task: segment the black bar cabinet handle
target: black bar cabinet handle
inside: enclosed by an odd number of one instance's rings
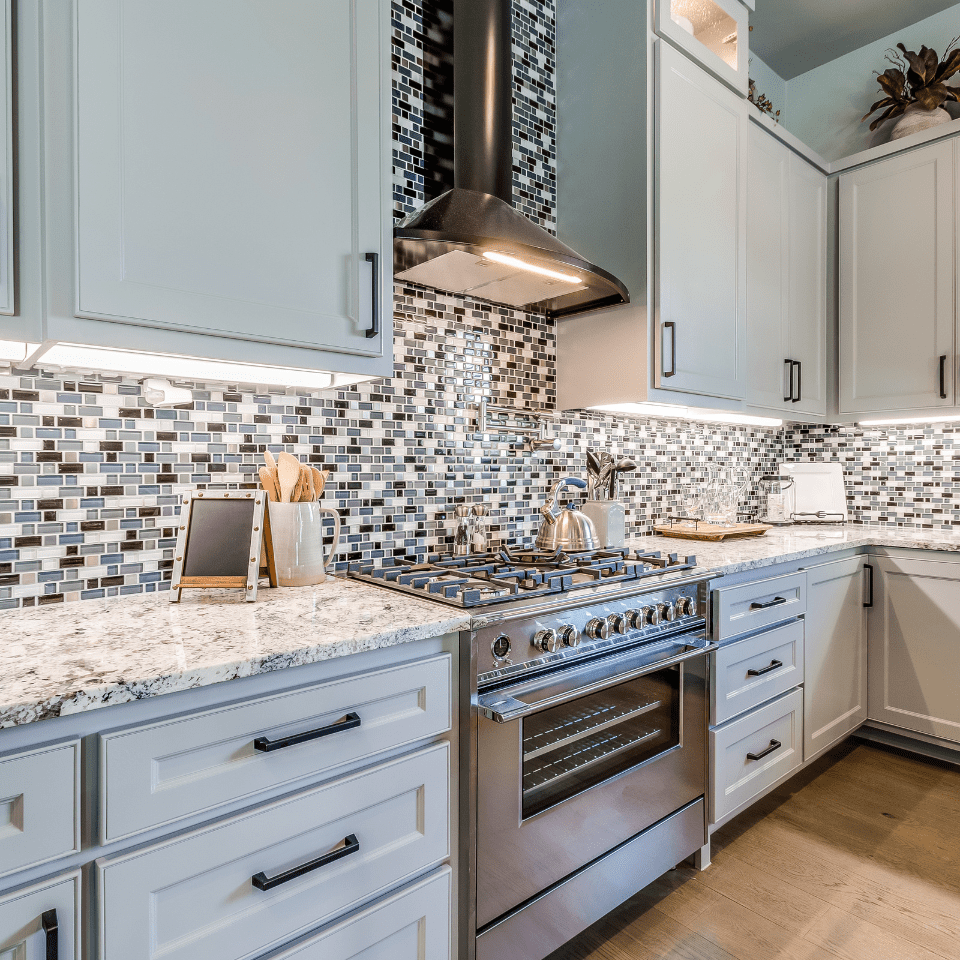
[[[750,610],[757,610],[766,609],[785,604],[789,601],[785,598],[781,597],[776,597],[775,599],[766,603],[759,603],[755,602],[751,603]]]
[[[794,361],[785,358],[784,364],[787,368],[787,373],[789,377],[789,384],[787,390],[787,395],[783,397],[784,402],[791,402],[794,391],[794,381],[793,377],[794,365]]]
[[[52,909],[43,913],[41,919],[41,925],[45,939],[45,960],[58,960],[59,950],[58,917],[56,909]]]
[[[769,746],[759,753],[747,753],[747,759],[753,761],[759,761],[782,747],[782,743],[778,740],[772,739]]]
[[[869,577],[868,581],[869,585],[869,600],[864,602],[863,606],[866,608],[872,608],[874,605],[874,568],[872,564],[865,564],[864,569],[869,572]]]
[[[372,324],[367,330],[365,335],[367,339],[376,338],[380,333],[380,319],[381,315],[380,294],[380,283],[379,254],[375,252],[368,252],[365,256],[365,260],[372,264]]]
[[[802,399],[802,362],[798,361],[794,361],[793,363],[797,370],[796,387],[796,395],[791,397],[793,403],[799,403]]]
[[[668,329],[671,331],[671,369],[669,373],[664,370],[663,377],[667,378],[675,376],[677,372],[676,335],[676,323],[671,321],[663,323],[664,331]]]
[[[758,677],[774,671],[783,667],[783,662],[778,660],[773,660],[769,666],[759,669],[751,669],[746,672],[748,676]]]
[[[262,871],[251,878],[253,886],[260,890],[267,891],[322,867],[359,852],[360,846],[356,835],[350,835],[345,838],[341,847],[316,859],[270,878]]]
[[[939,359],[939,389],[940,399],[947,399],[946,382],[945,383],[946,369],[947,355],[942,355]]]
[[[356,712],[350,712],[343,719],[327,726],[310,731],[275,740],[270,740],[265,737],[259,737],[254,740],[254,749],[261,752],[271,752],[359,727],[361,726],[361,718]]]

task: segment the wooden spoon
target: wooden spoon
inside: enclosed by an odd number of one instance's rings
[[[311,467],[311,471],[313,478],[314,499],[319,500],[322,495],[326,479],[326,472],[321,472],[317,467]]]
[[[273,474],[266,466],[259,468],[259,478],[264,489],[267,493],[270,500],[274,502],[278,502],[280,494]]]
[[[303,476],[303,487],[301,496],[301,500],[305,502],[311,502],[315,500],[315,494],[312,470],[309,466],[305,465],[302,470]]]
[[[281,502],[295,502],[294,493],[298,485],[301,474],[301,464],[295,457],[283,451],[278,458],[278,474],[280,497]]]

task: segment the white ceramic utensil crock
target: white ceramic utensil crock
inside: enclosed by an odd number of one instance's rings
[[[335,510],[321,506],[315,502],[303,502],[293,503],[269,502],[268,507],[274,558],[279,586],[305,586],[323,583],[326,578],[325,567],[329,565],[340,546],[340,518]],[[333,544],[328,555],[324,557],[323,541],[324,531],[324,514],[331,516],[334,522]]]

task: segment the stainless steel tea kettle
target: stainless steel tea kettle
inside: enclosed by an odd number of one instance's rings
[[[561,491],[568,486],[583,489],[587,489],[587,483],[579,478],[565,477],[555,484],[548,499],[540,509],[543,519],[536,541],[536,548],[546,551],[578,551],[595,550],[599,548],[599,540],[593,521],[578,509],[568,504],[564,510],[559,507],[558,500]]]

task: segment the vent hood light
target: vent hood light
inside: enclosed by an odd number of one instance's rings
[[[581,277],[562,273],[526,262],[510,255],[497,252],[486,252],[483,256],[487,260],[524,270],[562,282],[579,285],[584,282]]]
[[[707,408],[694,408],[649,402],[616,404],[588,408],[594,411],[600,412],[617,413],[630,416],[653,417],[701,422],[711,422],[735,425],[757,426],[775,428],[783,426],[783,420],[779,419],[712,410]]]
[[[39,344],[25,342],[0,340],[0,361],[15,363],[24,361],[28,356],[38,349]]]
[[[960,416],[941,415],[943,416],[932,416],[916,417],[897,419],[890,419],[871,421],[862,421],[858,422],[858,426],[865,428],[891,426],[914,425],[923,425],[960,422]]]
[[[108,373],[141,376],[155,376],[204,382],[213,381],[316,390],[349,385],[371,379],[367,377],[336,374],[320,371],[211,360],[185,356],[165,355],[64,344],[54,345],[34,361],[40,367],[58,367]]]

